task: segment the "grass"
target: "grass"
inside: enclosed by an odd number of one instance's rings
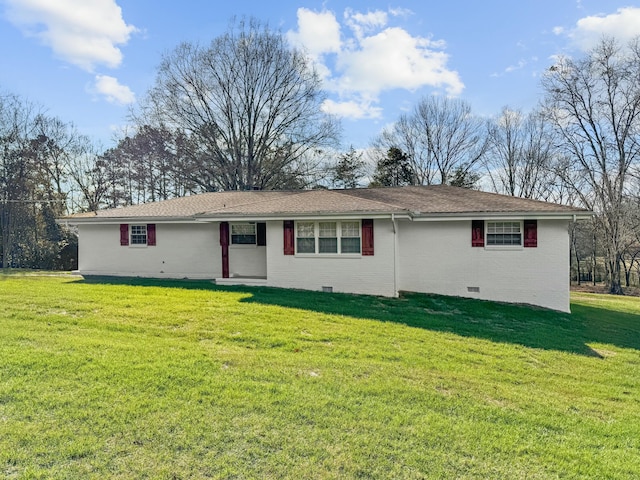
[[[574,293],[571,316],[528,307],[415,294],[396,299],[260,288],[218,287],[203,282],[108,279],[86,280],[70,277],[0,276],[0,478],[115,478],[184,479],[207,478],[365,478],[386,479],[452,478],[603,479],[640,477],[640,299]]]

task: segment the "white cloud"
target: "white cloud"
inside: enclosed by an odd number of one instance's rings
[[[376,119],[381,117],[382,111],[381,107],[373,106],[370,101],[362,100],[336,101],[330,99],[326,99],[322,106],[322,110],[327,113],[352,120],[367,119]]]
[[[423,87],[432,87],[453,96],[461,94],[464,86],[457,72],[448,68],[449,55],[444,52],[445,42],[412,35],[403,28],[388,25],[390,17],[406,16],[410,11],[371,11],[364,14],[347,8],[343,17],[345,29],[338,21],[334,13],[329,11],[317,12],[301,7],[298,11],[298,30],[287,34],[294,45],[303,46],[309,52],[324,79],[328,90],[338,95],[341,100],[325,102],[325,110],[347,118],[379,118],[382,112],[378,105],[378,97],[382,92],[397,89],[416,90]]]
[[[510,73],[515,71],[520,70],[526,66],[527,65],[527,61],[523,59],[520,59],[517,64],[508,66],[505,70],[505,73]]]
[[[449,56],[443,52],[430,49],[431,43],[427,38],[414,37],[399,27],[388,28],[377,34],[363,38],[357,48],[342,52],[337,62],[337,66],[340,76],[336,82],[339,91],[366,92],[371,95],[377,95],[379,92],[398,88],[412,90],[425,86],[444,88],[449,95],[459,95],[464,87],[457,73],[445,67]]]
[[[407,17],[412,16],[414,12],[409,9],[399,7],[397,8],[391,8],[390,7],[389,12],[392,16],[399,17]]]
[[[122,60],[122,53],[118,47],[127,43],[132,33],[137,30],[134,26],[126,24],[122,17],[121,9],[114,0],[29,0],[4,0],[8,6],[7,13],[9,21],[22,30],[26,35],[33,36],[52,49],[55,54],[66,61],[88,71],[92,71],[97,64],[113,68],[119,66]]]
[[[346,23],[352,30],[357,39],[362,39],[364,35],[368,32],[374,31],[378,28],[386,26],[388,17],[387,12],[379,11],[369,12],[365,14],[349,9],[347,9],[344,14],[344,18]]]
[[[120,84],[116,78],[105,75],[97,75],[95,79],[94,89],[95,93],[99,94],[105,97],[108,102],[121,105],[127,105],[135,102],[135,96],[128,86]]]
[[[567,30],[557,27],[553,30],[555,34],[566,34],[578,48],[586,51],[593,47],[605,36],[614,37],[619,41],[623,43],[639,35],[640,35],[640,7],[626,7],[620,8],[614,13],[607,15],[597,15],[584,17],[577,21],[575,28]]]
[[[291,31],[287,33],[290,42],[295,45],[303,46],[315,60],[327,53],[338,53],[341,47],[340,32],[340,26],[332,12],[323,12],[317,13],[304,8],[299,8],[297,12],[298,24],[298,32]]]

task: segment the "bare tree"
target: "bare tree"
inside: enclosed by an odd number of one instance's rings
[[[425,135],[427,147],[437,166],[438,174],[440,183],[448,183],[453,173],[457,168],[463,176],[475,167],[482,158],[486,150],[486,141],[483,122],[472,114],[470,105],[463,100],[432,96],[424,99],[419,103],[416,109],[415,120],[417,124],[417,129]]]
[[[625,191],[630,181],[630,175],[640,162],[640,83],[640,45],[637,39],[625,48],[612,39],[603,39],[586,57],[579,59],[561,58],[543,77],[542,84],[545,90],[545,113],[560,137],[560,145],[564,155],[564,162],[559,171],[566,183],[571,186],[583,205],[597,213],[597,222],[604,235],[604,248],[609,277],[609,291],[616,294],[622,293],[621,282],[621,263],[627,226],[624,220]]]
[[[69,152],[76,136],[74,129],[68,124],[44,114],[41,107],[12,94],[2,94],[0,98],[0,234],[1,238],[0,251],[3,268],[13,267],[52,268],[61,265],[61,251],[75,241],[68,232],[64,232],[56,222],[56,218],[66,213],[66,195]]]
[[[392,147],[405,153],[412,171],[412,181],[420,185],[428,185],[437,183],[438,170],[433,153],[429,148],[428,143],[423,131],[419,129],[414,115],[402,114],[392,126],[385,129],[373,142],[374,156],[379,159],[384,158]]]
[[[106,201],[109,196],[109,192],[117,191],[118,187],[113,183],[118,181],[118,176],[109,173],[113,165],[108,157],[99,153],[100,149],[91,143],[86,136],[70,160],[70,177],[80,193],[80,198],[75,199],[74,210],[89,212],[94,212],[106,205]],[[112,204],[108,206],[117,206]]]
[[[631,273],[635,264],[640,262],[640,198],[630,196],[625,199],[623,207],[623,215],[625,226],[625,232],[626,236],[622,239],[623,247],[623,253],[621,260],[624,276],[624,283],[627,288],[631,285]]]
[[[535,110],[526,115],[519,110],[504,107],[499,116],[488,123],[488,148],[484,163],[487,171],[488,177],[494,191],[513,196],[546,200],[557,200],[557,184],[551,163],[556,155],[556,143],[553,130],[542,114]]]
[[[28,216],[25,211],[31,198],[33,169],[29,163],[30,157],[26,154],[34,129],[34,120],[38,112],[38,108],[32,104],[12,94],[5,94],[0,96],[0,231],[2,239],[1,248],[3,269],[8,268],[16,255],[15,248],[16,231],[21,227],[20,222],[25,220]]]
[[[470,105],[462,100],[431,96],[421,100],[410,115],[403,114],[394,125],[384,131],[374,142],[374,147],[383,152],[388,152],[390,148],[397,148],[406,154],[412,169],[414,182],[420,184],[448,183],[473,177],[472,172],[478,165],[486,150],[486,136],[483,122],[472,114]]]
[[[205,190],[274,189],[290,183],[290,176],[301,178],[306,174],[306,156],[315,150],[335,145],[339,125],[319,108],[325,97],[321,89],[321,81],[304,52],[290,48],[282,34],[274,32],[254,19],[234,23],[227,33],[217,38],[206,48],[189,43],[183,43],[163,58],[158,70],[155,86],[149,91],[138,119],[186,132],[193,146],[192,157],[199,162],[199,168],[192,178]]]

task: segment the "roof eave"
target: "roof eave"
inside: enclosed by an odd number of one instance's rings
[[[73,225],[84,224],[111,224],[134,223],[195,223],[196,219],[192,216],[174,216],[170,217],[164,216],[148,216],[126,217],[104,217],[97,216],[93,217],[82,217],[78,218],[70,217],[64,217],[56,219],[57,224]]]
[[[259,214],[252,213],[244,214],[233,213],[225,214],[208,214],[195,216],[196,221],[203,222],[230,221],[269,221],[292,220],[309,220],[321,218],[348,219],[359,219],[366,218],[377,219],[400,218],[410,218],[409,212],[382,212],[362,211],[360,212],[318,212],[292,213],[281,213]]]
[[[593,212],[580,210],[578,211],[567,211],[545,212],[526,211],[484,212],[432,213],[412,212],[412,219],[419,222],[457,220],[470,220],[481,219],[485,220],[504,219],[510,218],[527,220],[532,219],[577,220],[585,220],[593,217]]]
[[[538,212],[532,211],[515,211],[453,212],[432,213],[428,212],[386,211],[331,212],[277,213],[260,214],[256,213],[205,213],[186,216],[138,216],[102,217],[98,215],[91,217],[64,217],[56,219],[57,223],[66,225],[93,224],[150,223],[195,223],[225,221],[268,221],[291,220],[308,220],[322,218],[351,219],[371,218],[376,219],[408,219],[420,222],[483,219],[487,220],[512,218],[527,219],[585,220],[593,217],[593,212],[583,210],[565,211]]]

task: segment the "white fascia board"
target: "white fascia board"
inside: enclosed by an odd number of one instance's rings
[[[412,221],[421,222],[446,221],[460,221],[483,220],[493,221],[494,220],[516,219],[535,220],[533,219],[574,220],[584,220],[592,218],[593,213],[579,212],[496,212],[476,213],[472,214],[468,213],[456,214],[427,214],[413,213]]]
[[[153,223],[157,224],[168,223],[174,224],[179,223],[192,224],[197,222],[195,218],[175,217],[116,217],[102,218],[99,217],[95,218],[66,218],[56,219],[56,223],[67,225],[92,224],[101,224],[103,225],[129,223]]]
[[[274,214],[262,216],[251,215],[243,216],[234,215],[224,216],[197,217],[195,221],[200,222],[208,223],[225,221],[230,222],[259,222],[289,220],[311,220],[324,219],[347,220],[359,220],[364,218],[371,219],[391,219],[393,214],[395,219],[402,218],[410,219],[410,215],[404,213],[400,214],[396,213],[365,213],[320,213],[298,214]]]

